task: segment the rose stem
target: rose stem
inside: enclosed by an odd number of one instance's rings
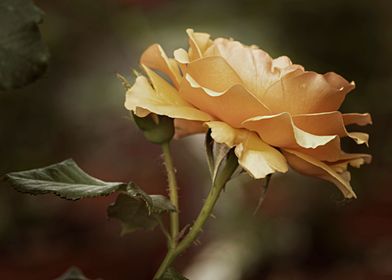
[[[166,256],[160,266],[153,279],[159,279],[165,272],[169,267],[176,257],[185,251],[196,239],[198,235],[201,231],[208,218],[209,218],[222,190],[238,165],[236,161],[226,168],[224,172],[213,183],[208,195],[202,208],[199,214],[190,230],[186,236],[180,241],[176,247],[170,248]]]
[[[176,207],[176,211],[170,213],[170,226],[171,230],[170,232],[171,236],[171,240],[169,240],[169,249],[174,248],[176,244],[176,240],[179,232],[179,211],[178,192],[178,188],[176,180],[175,171],[173,164],[173,162],[170,151],[169,142],[167,142],[162,144],[163,156],[167,174],[168,180],[169,191],[169,195],[171,203]]]

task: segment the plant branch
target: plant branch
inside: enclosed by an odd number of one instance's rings
[[[175,207],[177,211],[170,213],[170,232],[171,236],[170,247],[172,248],[175,246],[178,233],[179,233],[179,210],[178,193],[178,189],[176,180],[175,171],[170,151],[169,142],[167,142],[162,144],[163,156],[166,170],[168,179],[169,193],[170,201]]]
[[[223,169],[213,182],[211,188],[207,197],[198,216],[189,231],[186,235],[174,248],[170,248],[166,256],[160,266],[153,279],[158,279],[162,277],[162,276],[172,263],[178,255],[182,254],[186,249],[192,245],[201,231],[207,220],[211,215],[213,209],[218,199],[220,194],[236,169],[238,165],[238,162],[233,150],[227,153],[227,157],[226,164]]]

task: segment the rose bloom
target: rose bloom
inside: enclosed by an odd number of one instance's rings
[[[153,44],[142,54],[140,62],[147,76],[138,76],[134,84],[126,93],[125,107],[140,117],[144,117],[151,113],[168,116],[175,119],[176,133],[177,137],[204,132],[209,128],[213,139],[230,147],[234,147],[240,166],[253,177],[258,179],[275,172],[287,172],[289,165],[295,170],[303,174],[318,177],[334,183],[347,198],[355,197],[350,182],[349,166],[358,167],[371,161],[371,156],[367,154],[350,154],[342,151],[340,137],[349,137],[359,144],[368,144],[368,134],[357,132],[348,132],[345,126],[353,124],[366,125],[372,122],[369,114],[350,113],[344,114],[338,111],[347,93],[354,89],[355,84],[332,72],[321,74],[306,70],[300,65],[293,64],[289,58],[284,56],[273,59],[265,52],[255,46],[246,46],[232,39],[218,38],[213,41],[208,33],[198,33],[188,28],[189,47],[187,51],[181,48],[174,51],[174,58],[169,58],[159,44]]]

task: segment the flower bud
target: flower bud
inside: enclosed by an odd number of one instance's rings
[[[174,127],[174,120],[166,116],[160,115],[150,114],[145,117],[139,117],[134,114],[132,114],[135,122],[137,125],[143,132],[147,140],[155,144],[162,144],[168,142],[173,138],[175,130]]]

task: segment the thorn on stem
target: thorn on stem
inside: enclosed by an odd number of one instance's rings
[[[193,242],[195,246],[200,246],[201,245],[201,241],[198,239],[197,239]]]

